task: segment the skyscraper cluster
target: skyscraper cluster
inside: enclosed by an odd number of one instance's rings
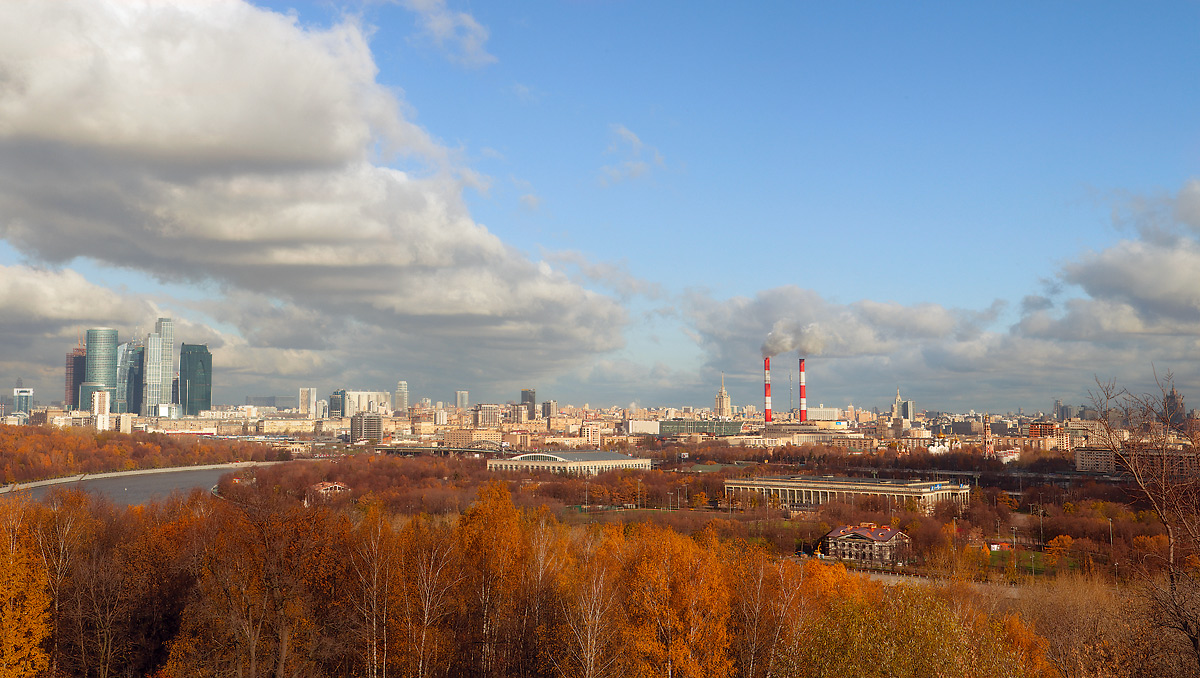
[[[110,328],[93,328],[86,331],[86,344],[74,348],[66,356],[64,405],[69,409],[89,409],[95,412],[129,413],[150,416],[194,415],[211,408],[212,358],[206,345],[182,343],[177,363],[175,349],[173,320],[165,317],[157,319],[152,333],[119,344],[117,330]]]

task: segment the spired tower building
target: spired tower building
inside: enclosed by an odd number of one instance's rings
[[[732,413],[731,400],[729,395],[726,390],[724,380],[724,375],[722,372],[721,387],[715,398],[715,414],[719,417],[732,418]]]

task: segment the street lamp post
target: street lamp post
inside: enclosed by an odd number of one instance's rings
[[[637,493],[635,501],[635,506],[640,509],[641,507],[641,482],[640,477],[637,481]]]
[[[1112,562],[1114,570],[1114,579],[1117,579],[1117,564],[1115,560],[1115,545],[1114,541],[1112,520],[1110,516],[1108,520],[1110,531],[1110,561]]]

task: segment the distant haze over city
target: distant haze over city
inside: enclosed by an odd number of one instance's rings
[[[932,3],[916,7],[827,3],[681,5],[636,3],[262,2],[28,1],[0,5],[0,148],[0,384],[8,393],[19,377],[43,404],[63,398],[64,358],[90,328],[114,328],[121,343],[152,334],[158,318],[173,318],[174,336],[211,350],[213,403],[239,404],[248,396],[295,395],[299,387],[391,391],[405,379],[412,399],[507,403],[527,387],[562,404],[712,407],[723,376],[733,405],[763,407],[763,357],[772,356],[775,410],[786,411],[798,357],[807,356],[808,406],[889,407],[898,388],[922,410],[1033,411],[1086,402],[1097,378],[1146,392],[1169,370],[1184,396],[1200,396],[1200,89],[1193,87],[1200,4],[1183,2],[1092,6]]]

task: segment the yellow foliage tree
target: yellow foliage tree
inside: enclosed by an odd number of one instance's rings
[[[49,604],[46,571],[36,554],[30,534],[28,497],[0,500],[0,611],[0,678],[13,678],[36,675],[48,667],[48,657],[42,645],[50,633]]]

